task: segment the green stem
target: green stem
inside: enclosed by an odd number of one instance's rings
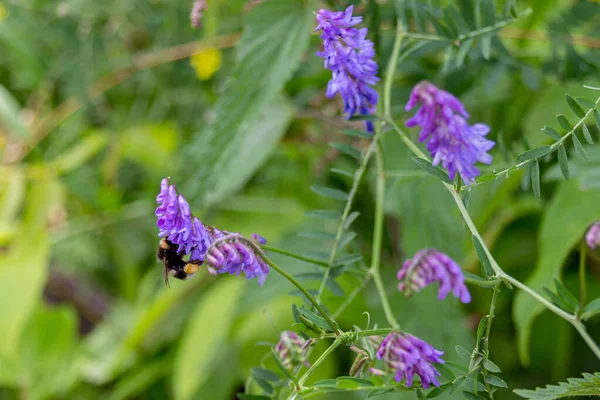
[[[320,356],[303,375],[299,380],[300,387],[302,386],[310,376],[323,362],[342,342],[340,338],[336,338],[332,344],[332,345],[327,348]]]
[[[334,321],[320,305],[314,297],[309,293],[307,289],[294,278],[284,270],[266,257],[264,257],[264,261],[273,269],[276,271],[300,290],[307,298],[319,312],[323,317],[329,324],[335,333],[339,335],[343,333],[336,322]]]
[[[326,269],[316,296],[317,301],[319,301],[324,291],[327,281],[329,278],[331,267],[334,263],[337,255],[338,247],[345,229],[344,226],[352,207],[352,203],[357,191],[360,182],[366,170],[368,163],[378,141],[381,130],[379,129],[375,134],[370,145],[361,159],[360,165],[354,176],[353,185],[348,195],[348,197],[338,228],[332,249]]]
[[[499,287],[501,283],[497,283],[494,287],[488,315],[486,330],[483,339],[482,337],[482,342],[483,350],[487,352],[489,351],[489,340],[493,318],[495,317],[495,308],[498,295],[500,291]]]
[[[373,277],[374,282],[388,322],[394,329],[399,329],[399,325],[391,309],[380,274],[380,261],[383,233],[384,211],[385,189],[385,182],[383,156],[379,145],[376,152],[377,176],[376,182],[375,215],[372,254],[372,259],[370,272]]]
[[[393,82],[393,77],[397,68],[398,62],[404,31],[401,21],[399,19],[397,22],[396,36],[393,47],[391,56],[386,71],[386,77],[384,82],[383,101],[383,111],[385,116],[391,116],[391,90]]]
[[[578,315],[580,316],[586,304],[587,299],[586,280],[586,252],[587,248],[586,243],[583,239],[581,242],[580,249],[579,275],[580,287],[580,303]]]
[[[261,248],[268,251],[285,255],[289,257],[304,261],[309,263],[325,267],[327,267],[328,263],[324,261],[309,257],[300,255],[289,251],[268,245],[260,245]]]
[[[600,358],[600,348],[598,345],[588,333],[584,325],[578,321],[576,322],[572,322],[573,326],[576,328],[580,335],[596,356],[599,360]]]
[[[377,329],[370,329],[359,331],[352,331],[343,333],[341,336],[335,336],[335,334],[325,334],[321,335],[321,339],[332,338],[340,337],[340,340],[344,336],[356,335],[359,338],[367,336],[373,336],[386,335],[395,329],[389,328],[379,328]]]

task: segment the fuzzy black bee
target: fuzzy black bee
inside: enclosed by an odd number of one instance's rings
[[[157,254],[158,259],[163,262],[165,285],[169,285],[168,278],[171,276],[177,279],[184,280],[193,275],[198,271],[202,262],[197,260],[187,261],[183,260],[183,253],[177,253],[177,246],[166,239],[162,238],[159,243]]]

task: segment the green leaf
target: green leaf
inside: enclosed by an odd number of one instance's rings
[[[588,143],[589,144],[594,144],[593,139],[589,130],[586,124],[584,123],[583,122],[582,127],[584,137]]]
[[[542,287],[542,289],[545,293],[547,298],[554,304],[560,308],[571,313],[575,311],[575,308],[572,307],[560,297],[552,291],[546,287]]]
[[[541,193],[540,184],[540,174],[539,163],[536,158],[533,163],[532,165],[531,174],[531,179],[534,196],[539,200],[540,198]]]
[[[274,359],[278,368],[286,377],[292,381],[296,381],[295,377],[291,371],[283,364],[283,362],[274,348],[271,348],[271,352]]]
[[[317,219],[334,220],[338,220],[341,218],[341,214],[337,211],[333,210],[310,210],[305,213],[305,216]]]
[[[347,232],[343,235],[341,241],[340,239],[339,248],[341,249],[348,245],[352,240],[357,237],[357,234],[354,232],[348,231],[350,232]]]
[[[596,108],[594,111],[594,120],[597,128],[600,130],[600,113]]]
[[[504,388],[508,388],[508,385],[500,378],[494,375],[486,375],[484,379],[484,381],[490,385],[497,387]]]
[[[556,116],[557,120],[563,129],[564,129],[568,132],[572,130],[573,129],[571,124],[566,117],[562,114],[559,114]]]
[[[356,159],[360,159],[361,157],[361,151],[356,148],[350,145],[345,143],[335,142],[331,142],[328,146],[336,149],[340,151],[340,152],[350,156]]]
[[[98,131],[87,135],[76,143],[72,148],[62,154],[55,160],[50,162],[49,165],[51,168],[55,168],[58,173],[68,173],[80,167],[99,152],[107,146],[108,142],[108,136],[103,132]]]
[[[348,197],[348,194],[340,190],[322,186],[314,185],[310,187],[311,190],[321,196],[332,199],[342,201],[346,201]]]
[[[354,115],[349,118],[350,121],[376,121],[381,119],[378,116],[374,115]]]
[[[550,400],[578,396],[600,396],[600,373],[588,374],[590,373],[585,373],[582,378],[569,378],[566,383],[564,382],[560,383],[559,386],[549,385],[544,388],[537,388],[536,390],[516,389],[513,392],[524,398],[535,400]]]
[[[466,391],[462,391],[462,394],[466,399],[471,400],[486,400],[485,398],[477,394],[475,394],[471,392]],[[468,386],[467,384],[466,386]]]
[[[569,106],[575,115],[580,118],[584,118],[585,117],[585,113],[581,106],[577,103],[577,101],[570,96],[571,95],[566,94],[566,100]]]
[[[467,271],[463,271],[463,275],[466,283],[473,284],[481,287],[488,288],[494,287],[496,284],[494,281],[485,279],[477,275],[471,273]]]
[[[357,211],[353,211],[353,212],[349,214],[344,224],[344,229],[348,229],[350,226],[356,219],[360,214],[361,213]]]
[[[559,140],[561,139],[561,135],[555,130],[551,127],[547,125],[545,125],[542,129],[543,133],[552,138],[552,139]]]
[[[352,129],[344,129],[343,128],[342,133],[346,135],[360,138],[371,139],[373,138],[373,135],[360,130]]]
[[[582,97],[578,97],[574,99],[578,102],[576,103],[578,103],[589,110],[592,109],[594,109],[596,105],[594,101],[589,99],[590,98]]]
[[[389,388],[380,388],[374,389],[368,392],[367,397],[367,399],[371,399],[379,396],[393,391],[394,389],[395,388],[391,388],[387,387]]]
[[[588,161],[588,157],[580,141],[574,132],[572,135],[572,139],[574,147],[579,156],[584,160]]]
[[[280,381],[280,377],[274,372],[268,369],[259,367],[253,367],[251,370],[251,376],[255,379],[260,379],[271,382],[276,382]]]
[[[494,271],[489,260],[482,243],[479,240],[476,236],[472,235],[472,239],[474,247],[481,264],[484,274],[489,277],[494,275]]]
[[[580,240],[589,225],[596,220],[600,219],[600,210],[597,206],[600,190],[590,190],[582,191],[576,181],[563,181],[557,187],[549,204],[545,209],[538,234],[538,254],[536,267],[525,283],[529,287],[538,292],[543,285],[550,286],[554,277],[560,276],[560,269],[571,250]],[[517,291],[513,305],[513,314],[517,332],[517,341],[520,357],[527,366],[529,360],[529,343],[533,321],[543,311],[543,307],[526,293]],[[577,199],[576,203],[572,199]]]
[[[355,384],[355,387],[374,387],[374,384],[369,380],[347,376],[337,377],[336,379],[338,383],[338,388],[340,382],[351,382]]]
[[[455,37],[450,30],[439,22],[437,17],[433,14],[431,10],[427,9],[425,9],[425,15],[428,17],[429,21],[433,26],[437,34],[438,35],[450,39]]]
[[[473,44],[473,38],[468,38],[460,43],[460,47],[456,58],[456,64],[457,68],[461,68],[464,64],[464,62]]]
[[[600,298],[596,298],[588,304],[585,307],[582,314],[582,318],[584,319],[588,319],[600,313]]]
[[[192,314],[179,342],[173,364],[173,378],[174,398],[178,400],[185,400],[193,398],[196,390],[209,378],[213,359],[219,356],[219,349],[228,336],[229,331],[234,319],[234,314],[245,284],[241,279],[230,278],[217,281],[205,294]],[[190,374],[194,375],[194,379],[190,379]]]
[[[471,353],[469,352],[461,346],[457,345],[456,347],[455,345],[455,349],[460,358],[466,363],[470,363],[471,359]]]
[[[283,2],[264,2],[254,7],[245,17],[243,34],[236,47],[236,63],[230,78],[224,86],[215,105],[214,125],[200,135],[194,135],[195,139],[187,148],[184,158],[190,172],[184,192],[195,196],[194,200],[201,201],[204,208],[215,203],[242,186],[265,160],[284,133],[293,115],[292,105],[280,93],[283,86],[300,64],[309,42],[313,25],[312,7],[301,0],[291,0]]]
[[[437,167],[433,166],[431,162],[427,160],[415,157],[412,157],[413,161],[417,164],[417,166],[429,174],[447,183],[451,183],[452,182],[449,178],[446,172],[441,169]]]
[[[485,333],[488,323],[488,318],[489,317],[486,316],[482,317],[478,325],[477,332],[477,343],[479,343],[483,337]]]
[[[430,399],[435,398],[441,395],[445,392],[452,388],[452,384],[450,383],[446,383],[432,390],[427,394],[427,398]]]
[[[565,178],[565,179],[569,179],[570,175],[568,158],[566,150],[563,144],[561,144],[558,149],[558,160],[561,172]]]
[[[340,169],[336,168],[331,168],[330,171],[339,175],[345,176],[348,177],[353,178],[353,173]]]
[[[480,46],[483,58],[489,61],[491,54],[492,35],[488,34],[487,35],[483,35],[480,39]]]
[[[544,156],[550,152],[552,147],[548,146],[541,146],[536,148],[528,150],[524,152],[517,156],[516,160],[520,163],[532,159],[536,159]]]
[[[312,311],[305,308],[297,308],[299,315],[299,320],[304,324],[311,329],[313,329],[316,327],[326,332],[332,332],[332,328],[329,324],[324,318],[317,314]]]
[[[483,362],[483,366],[487,371],[495,373],[500,373],[501,371],[499,367],[489,359],[484,359]]]
[[[569,306],[575,310],[575,309],[579,308],[579,302],[577,298],[571,293],[568,290],[559,280],[555,279],[554,278],[554,283],[558,294],[560,298],[566,302]]]

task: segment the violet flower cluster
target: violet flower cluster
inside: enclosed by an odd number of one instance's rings
[[[421,384],[423,388],[428,388],[432,385],[439,386],[440,384],[437,378],[440,374],[432,364],[437,363],[443,364],[445,362],[441,358],[443,351],[437,350],[423,340],[409,334],[402,332],[392,331],[382,341],[377,352],[377,358],[383,360],[387,369],[395,373],[394,378],[398,383],[404,379],[407,387],[412,386],[413,380],[415,374],[419,376],[421,380]],[[371,373],[383,376],[384,372],[375,368],[371,368]]]
[[[188,203],[183,196],[178,193],[176,187],[170,184],[166,177],[161,182],[161,189],[156,199],[159,205],[155,211],[160,237],[166,238],[169,242],[177,246],[177,253],[182,256],[189,255],[189,261],[202,264],[208,256],[207,252],[211,246],[221,239],[234,236],[239,243],[243,240],[250,242],[239,234],[233,234],[202,223],[199,219],[192,214]],[[232,253],[240,254],[241,260],[236,265],[223,264],[223,268],[209,268],[210,273],[227,273],[239,275],[241,271],[245,272],[247,279],[258,278],[259,284],[263,284],[269,270],[260,256],[257,256],[254,248],[245,248],[249,245],[241,244],[234,244],[235,250],[231,249],[229,244],[225,242],[219,244],[220,249],[226,251],[227,256],[226,260],[237,260]],[[257,243],[262,244],[266,243],[266,239],[254,233],[252,237]],[[218,261],[219,249],[214,248],[210,254]]]
[[[238,276],[242,272],[246,275],[247,279],[257,278],[258,282],[262,286],[270,270],[263,258],[264,254],[260,248],[249,240],[243,237],[239,234],[230,234],[212,242],[206,253],[206,262],[210,273],[215,274],[227,273]]]
[[[311,340],[305,340],[296,333],[292,331],[283,331],[280,335],[280,339],[276,345],[275,350],[277,354],[286,368],[291,369],[302,364],[309,368],[310,365],[307,360],[307,356],[308,348],[312,342]]]
[[[589,249],[595,249],[600,246],[600,221],[598,221],[591,225],[587,232],[585,237],[587,245],[591,248]]]
[[[322,30],[321,38],[323,39],[324,50],[316,54],[323,58],[325,67],[332,71],[332,77],[328,84],[326,93],[327,97],[332,98],[339,93],[344,102],[344,112],[347,120],[357,112],[361,115],[369,115],[375,113],[375,107],[378,101],[378,94],[371,86],[376,84],[379,80],[377,76],[378,66],[373,59],[375,55],[373,42],[365,38],[369,29],[365,28],[358,29],[353,27],[362,22],[362,17],[352,17],[353,6],[349,6],[344,12],[334,12],[322,9],[318,11],[316,17],[318,24],[315,30]],[[375,127],[371,121],[365,122],[367,132],[373,133]]]
[[[406,293],[408,295],[412,292],[419,292],[425,287],[435,282],[439,282],[438,295],[438,299],[442,300],[452,291],[455,297],[459,298],[464,303],[469,303],[472,297],[464,283],[464,278],[461,268],[455,261],[445,254],[434,249],[425,249],[416,253],[413,258],[406,261],[398,272],[397,278],[401,281],[398,286],[399,290]]]
[[[193,28],[200,28],[202,25],[202,18],[203,14],[207,7],[207,0],[195,0],[192,5],[190,13],[190,23]]]
[[[479,169],[474,165],[477,161],[487,164],[492,163],[492,157],[487,153],[496,143],[485,138],[491,129],[483,124],[469,125],[467,121],[469,116],[461,102],[451,94],[438,88],[427,81],[423,81],[415,86],[406,105],[407,112],[421,103],[420,108],[415,115],[406,122],[407,127],[421,126],[421,130],[419,138],[420,143],[427,141],[427,147],[433,159],[433,166],[441,164],[448,171],[450,179],[454,179],[455,173],[459,173],[464,182],[471,184],[480,173]]]

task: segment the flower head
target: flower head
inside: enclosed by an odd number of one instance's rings
[[[600,221],[598,221],[591,225],[586,234],[586,242],[588,246],[592,249],[595,249],[600,246]]]
[[[406,105],[407,112],[421,103],[420,108],[415,115],[406,122],[407,127],[420,126],[421,130],[419,138],[420,142],[427,141],[427,148],[433,158],[433,165],[441,164],[448,171],[450,179],[454,179],[455,173],[459,173],[464,182],[472,183],[481,172],[473,165],[478,161],[489,165],[493,158],[487,153],[496,143],[485,138],[491,129],[483,124],[469,125],[467,121],[469,116],[461,102],[450,93],[439,89],[429,82],[423,81],[415,86]]]
[[[297,366],[302,365],[309,366],[307,359],[307,354],[308,348],[312,342],[311,340],[305,340],[293,331],[283,331],[280,335],[280,339],[276,345],[275,350],[286,368],[291,369]]]
[[[362,17],[352,17],[353,6],[349,6],[344,12],[334,12],[322,9],[318,11],[316,17],[318,24],[316,30],[322,30],[321,38],[323,39],[324,50],[316,54],[325,59],[324,66],[332,71],[332,78],[329,82],[326,93],[327,97],[332,98],[339,93],[344,102],[344,111],[347,120],[357,112],[361,115],[369,115],[374,113],[378,98],[377,92],[371,87],[379,81],[377,74],[378,66],[373,59],[375,55],[374,46],[372,42],[366,38],[367,28],[358,29],[353,27],[362,22]],[[375,130],[372,121],[366,121],[366,129],[370,134]]]
[[[207,0],[195,0],[192,5],[190,13],[190,23],[193,28],[200,28],[202,24],[202,19],[203,13],[207,7]]]
[[[464,303],[469,303],[471,300],[471,296],[464,283],[464,277],[461,269],[459,265],[447,255],[439,251],[432,249],[425,249],[416,253],[413,258],[406,261],[398,272],[397,278],[401,281],[398,286],[399,290],[406,293],[408,295],[412,292],[418,292],[427,286],[435,282],[439,282],[438,299],[443,299],[452,291],[455,297],[459,298]]]
[[[238,275],[242,272],[246,275],[247,279],[257,278],[260,285],[262,286],[270,270],[268,266],[263,259],[264,254],[260,248],[253,242],[236,233],[237,234],[229,234],[213,242],[206,252],[206,261],[210,272],[214,274],[218,274],[226,273]]]
[[[443,364],[445,362],[440,358],[443,352],[435,349],[431,345],[416,337],[403,332],[392,331],[384,339],[381,343],[377,352],[377,358],[384,361],[387,369],[395,373],[394,379],[399,383],[403,378],[407,387],[412,386],[414,375],[420,375],[422,387],[427,389],[430,385],[439,386],[440,384],[436,377],[441,375],[432,364],[437,363]],[[383,374],[381,370],[372,369],[372,373],[379,375]]]

